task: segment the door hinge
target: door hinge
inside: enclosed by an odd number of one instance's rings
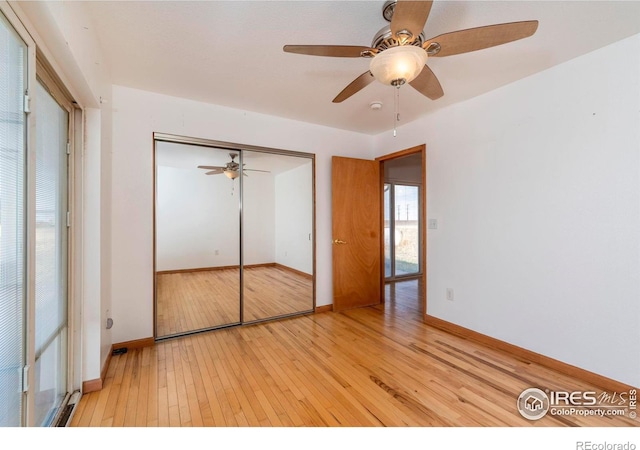
[[[71,220],[70,211],[67,211],[66,214],[66,226],[69,227],[71,226]]]
[[[26,392],[29,390],[29,386],[28,379],[30,366],[29,365],[25,365],[22,370],[22,392]]]
[[[25,93],[23,103],[23,109],[26,114],[30,113],[30,98],[28,93]]]
[[[69,155],[70,155],[71,151],[70,141],[67,141],[66,146],[66,154]]]

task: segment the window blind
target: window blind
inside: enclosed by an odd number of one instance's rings
[[[22,414],[22,369],[24,365],[25,255],[25,148],[26,119],[23,107],[26,79],[27,47],[1,12],[0,15],[0,426],[20,426]]]
[[[35,424],[49,426],[66,393],[67,344],[66,340],[67,322],[67,257],[66,194],[67,174],[66,147],[68,132],[68,112],[60,106],[40,82],[36,86],[37,105],[34,111],[36,118],[35,233],[35,356],[34,385],[35,401]]]

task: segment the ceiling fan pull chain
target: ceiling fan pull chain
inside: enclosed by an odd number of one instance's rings
[[[396,86],[396,91],[394,97],[394,121],[393,136],[396,137],[397,135],[397,125],[400,119],[399,110],[400,97],[399,96],[400,90],[400,86]]]

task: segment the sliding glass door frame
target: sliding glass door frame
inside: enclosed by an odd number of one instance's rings
[[[191,334],[270,321],[312,313],[315,309],[316,303],[316,215],[315,200],[316,196],[315,187],[315,155],[310,153],[292,151],[206,139],[154,132],[153,137],[153,185],[154,193],[153,216],[153,276],[154,280],[153,311],[154,337],[156,341],[175,338]],[[177,143],[232,151],[238,153],[239,157],[238,163],[243,167],[243,152],[252,152],[306,158],[311,161],[312,183],[312,233],[312,269],[313,273],[312,284],[312,305],[310,309],[287,314],[283,314],[262,319],[246,321],[244,313],[245,306],[244,289],[244,267],[243,208],[244,180],[243,176],[238,177],[239,185],[239,228],[240,238],[239,242],[240,256],[239,268],[240,278],[240,322],[209,327],[188,332],[172,334],[167,336],[157,336],[157,284],[156,280],[157,266],[157,204],[156,146],[158,142]]]
[[[73,237],[66,220],[69,212],[76,203],[73,180],[75,171],[74,158],[74,143],[77,139],[75,125],[82,126],[82,111],[73,104],[69,94],[38,50],[35,42],[10,5],[0,0],[0,11],[26,46],[24,69],[25,74],[23,107],[25,116],[23,175],[23,224],[22,233],[24,241],[23,254],[24,262],[23,289],[22,338],[23,368],[18,375],[22,388],[22,406],[19,421],[20,426],[38,426],[35,420],[35,412],[36,323],[36,164],[37,124],[36,111],[38,99],[36,92],[38,84],[45,87],[58,103],[68,114],[67,131],[68,144],[67,145],[66,172],[62,178],[66,211],[62,211],[64,234],[63,238],[66,255],[63,262],[66,275],[63,282],[67,305],[66,324],[67,333],[66,358],[66,381],[64,389],[68,392],[80,389],[81,381],[79,349],[80,349],[79,312],[73,301],[72,281],[74,270],[72,266],[79,266],[79,262],[72,264],[74,254]]]
[[[26,99],[35,87],[35,44],[26,30],[9,5],[0,1],[0,11],[6,24],[8,33],[17,39],[13,42],[19,46],[21,55],[18,60],[8,61],[8,64],[15,64],[14,68],[21,72],[22,78],[8,81],[9,86],[22,88],[23,92],[7,91],[9,99],[13,94],[14,107],[18,108],[15,122],[20,128],[16,134],[21,136],[21,147],[14,149],[19,156],[14,159],[16,181],[6,189],[15,197],[15,207],[8,216],[14,220],[15,247],[10,250],[15,251],[15,289],[10,288],[14,285],[13,280],[6,280],[10,291],[15,290],[15,296],[9,297],[10,303],[8,309],[12,309],[18,322],[7,341],[1,342],[2,350],[12,355],[9,360],[0,362],[10,364],[10,368],[0,366],[1,375],[7,377],[5,382],[0,385],[7,389],[0,398],[4,398],[5,393],[13,394],[3,406],[12,405],[3,424],[13,426],[18,425],[22,426],[31,424],[30,418],[33,408],[29,407],[31,398],[28,388],[31,384],[31,377],[28,369],[33,353],[29,350],[31,326],[29,311],[33,308],[29,266],[32,262],[32,244],[29,231],[33,229],[34,217],[30,210],[30,195],[34,193],[28,184],[35,172],[30,164],[31,158],[31,140],[33,136],[34,125],[26,106],[20,99]],[[9,226],[5,230],[5,236],[9,236]]]
[[[66,304],[64,308],[66,316],[64,322],[56,335],[63,339],[64,367],[59,368],[64,371],[64,397],[55,405],[57,409],[46,422],[46,425],[54,425],[62,412],[64,406],[73,392],[81,387],[75,378],[74,349],[78,343],[74,343],[74,328],[73,312],[74,310],[72,273],[73,275],[73,237],[71,231],[72,212],[74,199],[73,193],[74,151],[76,115],[81,115],[80,109],[75,108],[71,96],[61,84],[42,56],[37,54],[36,75],[37,82],[67,115],[66,134],[66,148],[60,149],[60,162],[63,167],[60,189],[60,208],[58,218],[62,223],[63,231],[59,237],[63,240],[60,250],[65,253],[59,256],[63,261],[63,278],[59,281],[63,284],[62,289],[63,300]],[[35,381],[37,356],[35,347],[36,343],[34,334],[32,366],[34,381],[30,386],[36,387]],[[35,303],[34,306],[34,332],[38,325],[35,321]],[[36,128],[38,128],[38,117],[36,117]],[[45,349],[48,349],[50,344],[46,344]],[[34,101],[36,108],[38,99]],[[35,211],[35,198],[33,203]],[[42,424],[32,423],[37,426]],[[39,280],[35,279],[34,284]],[[34,400],[36,393],[34,390]],[[35,144],[33,154],[36,148]]]
[[[385,282],[403,280],[421,277],[424,269],[423,254],[422,250],[424,245],[423,238],[423,187],[421,183],[411,182],[407,182],[399,180],[384,180],[383,185],[383,189],[389,185],[389,256],[391,268],[389,277],[385,274],[384,278]],[[395,211],[396,204],[395,195],[396,185],[405,186],[416,187],[418,191],[418,209],[417,213],[418,229],[418,271],[414,273],[396,275],[396,255],[395,228],[396,224]],[[383,253],[386,259],[386,252]]]

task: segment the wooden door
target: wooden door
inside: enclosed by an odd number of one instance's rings
[[[379,304],[381,300],[381,211],[380,162],[333,156],[332,161],[332,214],[333,286],[334,292],[333,307],[336,311]]]

